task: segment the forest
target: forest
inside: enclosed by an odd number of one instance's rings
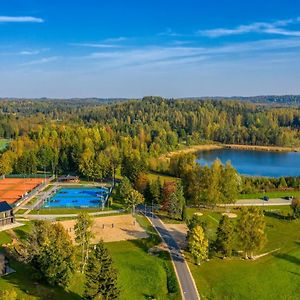
[[[278,107],[231,100],[176,100],[157,97],[146,97],[141,100],[99,100],[95,99],[49,100],[0,100],[0,139],[10,139],[10,144],[2,152],[0,159],[0,174],[31,174],[43,171],[58,174],[78,174],[90,179],[113,177],[118,173],[128,177],[135,186],[141,173],[148,171],[162,172],[178,176],[172,162],[160,159],[162,154],[190,145],[206,143],[229,143],[257,145],[300,146],[300,110],[292,107]],[[259,190],[265,183],[259,183],[249,180],[245,185],[249,191],[255,184]],[[194,169],[202,176],[203,171]],[[181,177],[186,173],[180,171]],[[276,182],[270,184],[276,186]]]

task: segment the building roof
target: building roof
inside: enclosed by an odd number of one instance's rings
[[[5,201],[1,201],[0,204],[0,212],[4,212],[7,211],[12,210],[12,207]]]

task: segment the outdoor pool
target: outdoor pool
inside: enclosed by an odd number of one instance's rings
[[[108,197],[109,193],[109,189],[104,187],[87,187],[73,188],[66,187],[68,188],[61,188],[58,190],[44,203],[43,208],[91,208],[100,207],[104,206]]]

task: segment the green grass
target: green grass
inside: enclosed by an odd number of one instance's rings
[[[264,192],[259,193],[245,194],[241,194],[239,195],[239,199],[259,199],[265,197],[263,196],[267,196],[270,198],[282,198],[288,196],[300,197],[300,191],[278,191],[274,192],[270,192],[262,193]]]
[[[146,218],[141,216],[137,216],[138,221],[147,231],[150,236],[146,239],[108,243],[106,245],[110,252],[115,266],[118,272],[118,280],[121,291],[120,300],[135,299],[149,299],[148,296],[153,296],[159,300],[177,300],[181,299],[179,292],[168,295],[168,290],[167,286],[168,276],[166,270],[166,264],[174,277],[175,275],[170,259],[169,254],[165,252],[159,252],[158,256],[150,255],[147,250],[156,244],[160,241],[156,232]],[[0,278],[0,290],[7,290],[14,289],[17,293],[19,298],[24,300],[53,299],[80,300],[84,287],[84,279],[82,275],[78,273],[75,274],[67,288],[51,287],[47,285],[38,283],[34,277],[34,271],[28,266],[12,260],[10,264],[17,272],[13,274]],[[13,230],[19,239],[25,239],[27,234],[31,229],[32,223],[30,222],[24,226]],[[0,232],[0,242],[6,243],[11,241],[10,236],[4,232]]]
[[[215,257],[208,262],[204,262],[201,266],[197,266],[190,261],[189,264],[200,293],[202,299],[296,299],[300,292],[299,278],[300,274],[299,270],[300,260],[300,220],[289,220],[284,218],[291,210],[287,207],[274,207],[260,208],[265,210],[266,214],[266,232],[268,241],[260,253],[265,253],[280,248],[280,250],[254,261],[249,261],[241,260],[236,258],[223,260]],[[211,219],[212,222],[208,223],[209,230],[211,230],[211,234],[210,238],[213,238],[218,224],[209,217],[219,219],[221,214],[217,212],[202,211],[206,220]],[[238,209],[232,212],[238,213]]]

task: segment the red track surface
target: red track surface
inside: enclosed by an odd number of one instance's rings
[[[0,179],[0,201],[6,201],[10,204],[14,203],[21,198],[24,194],[28,193],[45,180],[42,178],[6,178],[4,179]]]

